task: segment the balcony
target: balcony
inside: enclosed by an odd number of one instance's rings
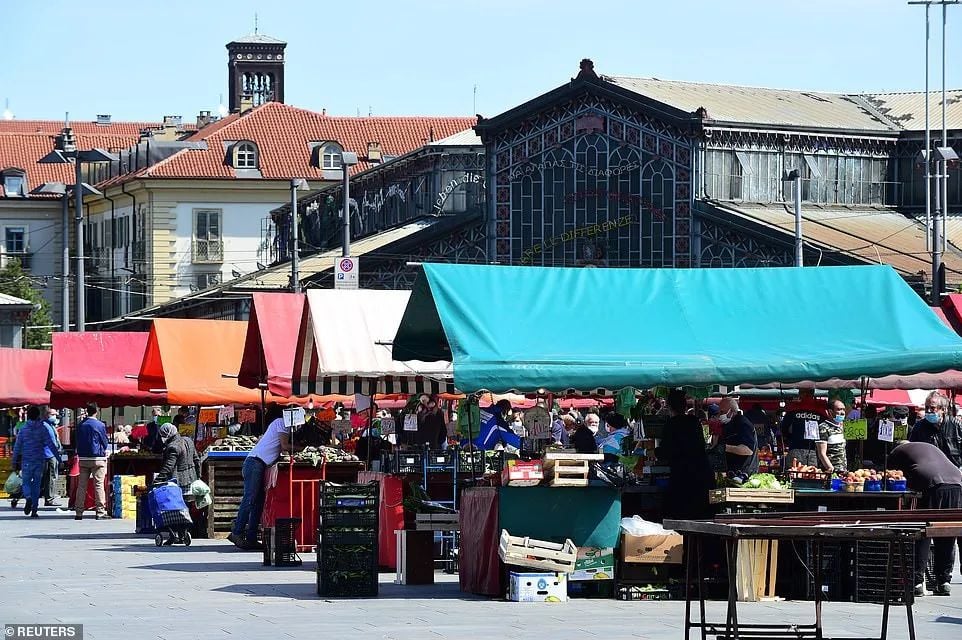
[[[194,240],[192,244],[192,263],[198,264],[223,263],[223,242],[220,240]]]

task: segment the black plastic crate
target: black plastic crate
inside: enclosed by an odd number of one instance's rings
[[[318,595],[324,597],[376,597],[378,593],[378,573],[376,568],[340,571],[328,570],[319,567],[317,575],[317,587]]]
[[[319,517],[319,529],[322,530],[333,528],[369,528],[374,529],[377,525],[377,512],[373,510],[369,511],[340,511],[322,512]]]

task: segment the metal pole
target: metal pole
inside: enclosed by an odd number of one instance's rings
[[[81,332],[85,331],[85,269],[83,240],[84,242],[83,188],[80,153],[78,150],[75,159],[75,209],[77,266],[76,271],[77,275],[76,300],[76,317],[77,330]]]
[[[799,172],[799,176],[795,178],[794,183],[795,226],[795,267],[803,267],[803,247],[802,224],[801,184],[801,177]]]
[[[349,165],[342,163],[343,175],[343,234],[342,257],[350,257],[350,206]]]
[[[292,261],[291,265],[292,275],[292,291],[299,294],[301,290],[299,279],[299,236],[298,225],[297,202],[297,180],[291,180],[291,207]]]
[[[62,227],[61,231],[62,237],[62,295],[61,299],[62,309],[62,332],[69,332],[70,328],[69,279],[70,272],[69,263],[69,200],[70,196],[68,186],[66,184],[62,202]]]

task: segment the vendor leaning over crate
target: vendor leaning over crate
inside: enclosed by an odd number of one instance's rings
[[[921,492],[922,496],[919,507],[925,509],[962,509],[962,471],[935,446],[924,442],[906,442],[896,447],[888,457],[888,468],[903,470],[910,490]],[[933,543],[934,551],[934,571],[936,580],[935,595],[950,596],[950,585],[955,553],[955,540],[951,538],[936,538]],[[916,551],[915,578],[915,596],[926,596],[924,574],[929,555],[930,538],[923,538],[918,544]]]

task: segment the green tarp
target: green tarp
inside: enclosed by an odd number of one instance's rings
[[[413,291],[393,345],[394,360],[453,360],[456,387],[462,391],[527,392],[545,389],[557,392],[634,387],[785,382],[943,371],[962,367],[962,339],[942,322],[891,267],[886,266],[732,269],[626,269],[521,267],[443,264],[425,264]]]

